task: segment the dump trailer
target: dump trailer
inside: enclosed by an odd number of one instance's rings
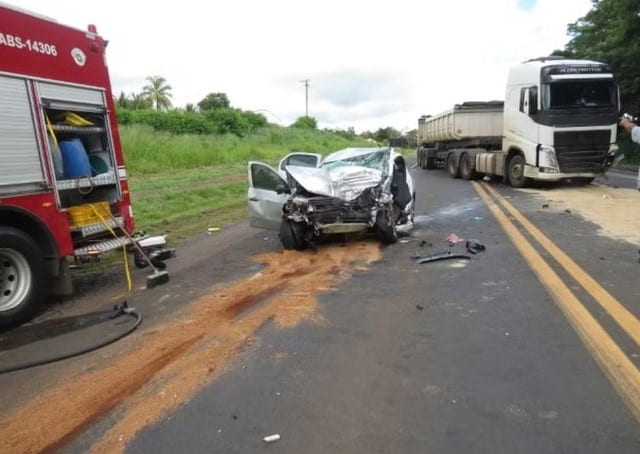
[[[86,31],[66,26],[52,19],[0,2],[0,327],[20,323],[33,315],[46,297],[52,293],[69,294],[72,290],[68,267],[69,259],[84,262],[110,250],[122,247],[131,241],[128,236],[134,229],[129,190],[105,54],[107,43],[91,24]]]
[[[567,179],[587,183],[610,168],[618,149],[616,141],[619,100],[618,86],[611,70],[606,64],[594,61],[566,59],[559,57],[545,57],[527,61],[512,68],[508,76],[505,101],[465,102],[437,115],[420,117],[418,124],[418,136],[417,163],[424,169],[446,168],[452,177],[470,180],[487,175],[500,177],[515,187],[522,187],[533,181],[556,181]]]

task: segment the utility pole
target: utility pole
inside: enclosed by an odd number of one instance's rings
[[[299,81],[304,84],[305,88],[305,116],[307,117],[309,116],[308,111],[308,92],[310,84],[309,85],[310,79],[307,79]]]

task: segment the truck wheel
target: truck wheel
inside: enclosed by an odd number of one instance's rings
[[[380,238],[383,243],[388,244],[392,244],[398,242],[398,235],[394,221],[390,219],[388,210],[379,210],[376,216],[376,220],[375,222],[374,229],[377,234]]]
[[[461,158],[460,165],[460,175],[463,179],[468,181],[477,179],[477,174],[475,170],[475,157],[469,153],[465,153]]]
[[[281,223],[280,230],[280,238],[285,250],[296,250],[301,251],[307,249],[308,245],[305,236],[305,227],[302,223],[294,222],[290,220],[285,220]]]
[[[35,315],[43,301],[48,282],[45,271],[43,259],[33,239],[19,230],[9,227],[0,227],[0,327],[7,327],[16,325],[25,321]]]
[[[437,165],[437,152],[434,150],[430,150],[426,152],[425,167],[425,168],[430,170],[435,169],[436,169]]]
[[[417,166],[421,168],[424,168],[423,162],[424,156],[423,150],[420,148],[418,148],[417,151]]]
[[[526,161],[522,155],[515,155],[510,159],[508,167],[508,176],[509,182],[513,187],[520,188],[527,186],[530,182],[530,178],[525,177],[524,173]]]
[[[458,164],[456,161],[456,156],[452,153],[448,155],[446,164],[448,172],[452,178],[459,178],[459,169]]]

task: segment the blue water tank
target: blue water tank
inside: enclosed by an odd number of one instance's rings
[[[60,141],[59,145],[63,160],[64,176],[67,179],[71,179],[83,177],[91,177],[92,173],[90,163],[84,147],[80,139],[73,139]]]

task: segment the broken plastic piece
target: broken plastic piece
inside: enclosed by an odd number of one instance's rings
[[[280,435],[278,434],[275,434],[264,437],[263,440],[264,442],[269,443],[277,441],[280,439]]]
[[[451,251],[441,253],[433,254],[427,256],[421,257],[416,257],[416,263],[421,264],[433,262],[442,260],[455,259],[466,259],[468,260],[472,258],[469,255],[451,252]]]
[[[218,227],[210,227],[207,229],[208,233],[212,233],[219,232],[221,229]]]

